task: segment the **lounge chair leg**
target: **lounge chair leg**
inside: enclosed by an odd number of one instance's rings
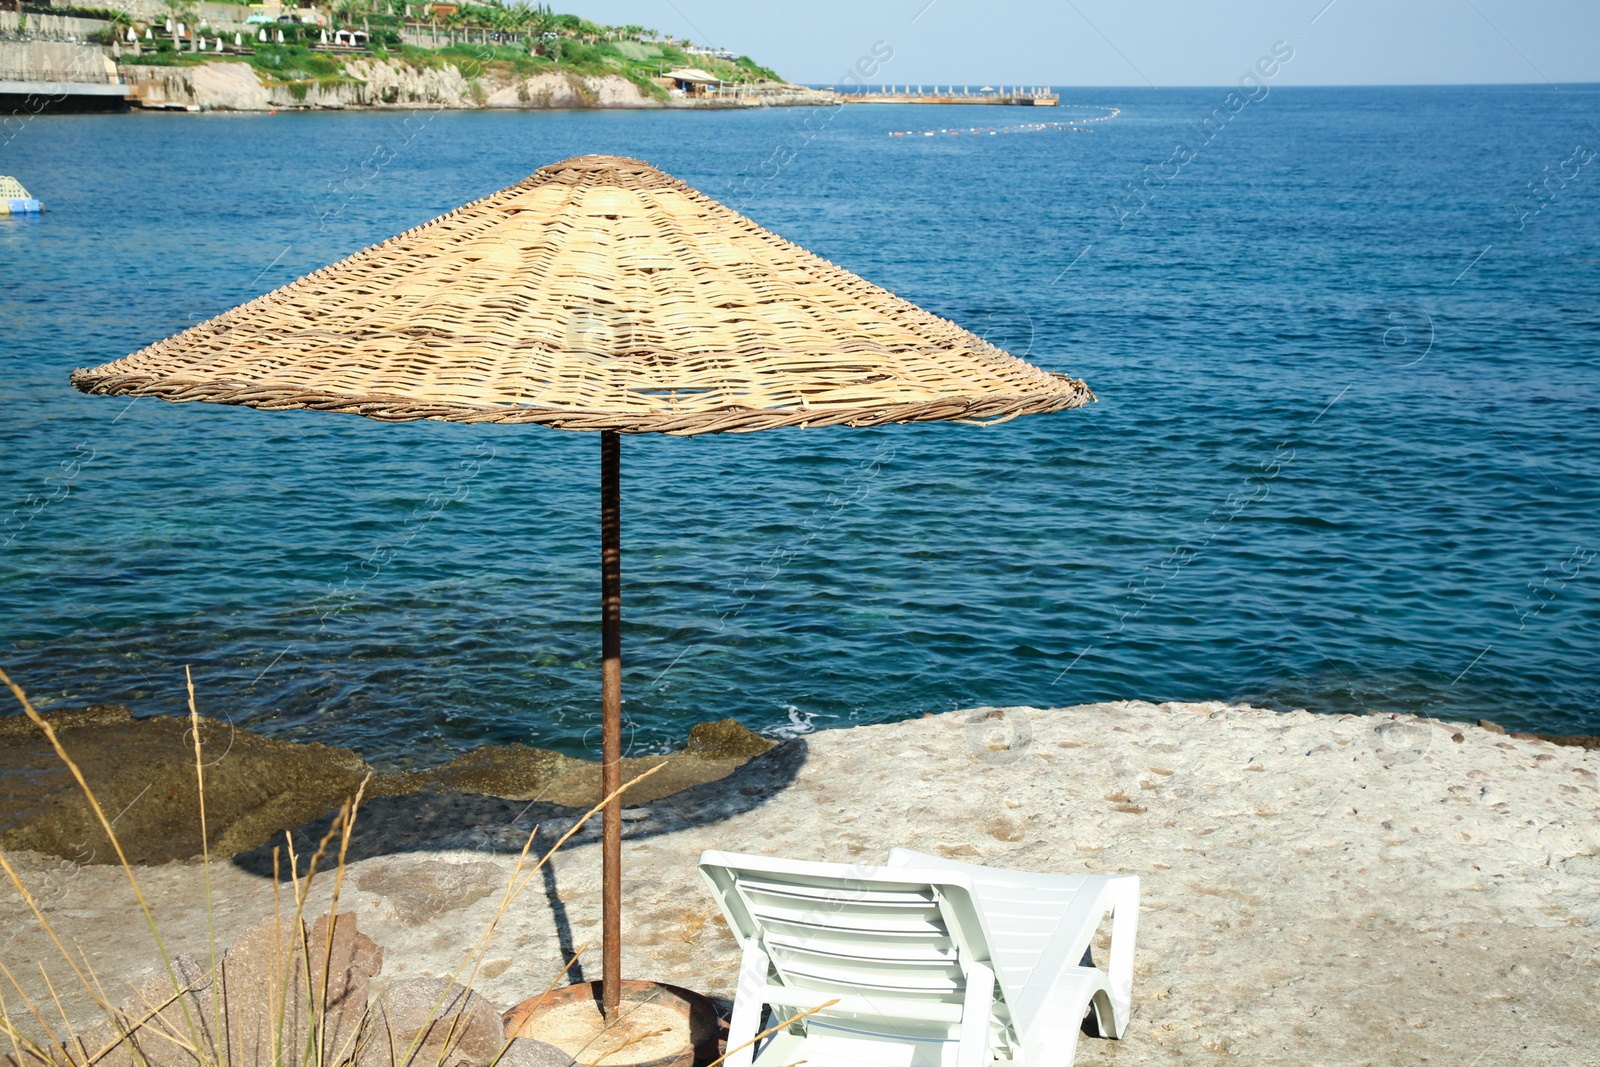
[[[1047,1009],[1040,1014],[1033,1027],[1025,1036],[1024,1067],[1070,1067],[1074,1063],[1079,1039],[1088,1027],[1099,1027],[1106,1017],[1103,991],[1088,991],[1081,977],[1072,973],[1074,968],[1059,976],[1049,995]]]
[[[1105,1036],[1121,1039],[1126,1030],[1131,1012],[1131,989],[1133,973],[1134,955],[1139,913],[1139,880],[1135,877],[1120,880],[1113,908],[1112,941],[1107,973],[1112,1009],[1111,1028],[1101,1027]]]
[[[753,1047],[745,1047],[759,1031],[763,993],[768,977],[769,961],[767,953],[761,948],[758,939],[752,938],[745,943],[739,979],[726,1047],[730,1050],[739,1050],[729,1055],[725,1062],[728,1067],[750,1067],[755,1051]]]

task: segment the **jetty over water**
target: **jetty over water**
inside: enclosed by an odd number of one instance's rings
[[[0,107],[6,115],[7,129],[33,115],[46,111],[126,110],[128,91],[111,57],[99,46],[87,42],[84,26],[110,26],[105,22],[59,16],[28,14],[26,25],[19,14],[0,11]]]
[[[0,107],[13,118],[48,111],[119,111],[128,109],[129,87],[104,75],[97,78],[77,74],[73,72],[0,69]]]
[[[841,101],[851,103],[1046,106],[1058,106],[1060,96],[1048,86],[1008,87],[935,86],[911,85],[881,85],[876,91],[869,89],[847,90],[840,94]]]

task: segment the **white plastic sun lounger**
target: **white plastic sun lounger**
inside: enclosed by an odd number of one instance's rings
[[[1057,876],[1004,871],[895,849],[886,866],[844,865],[707,851],[699,867],[744,951],[727,1048],[744,1045],[762,1029],[763,1008],[772,1008],[768,1027],[812,1008],[816,1013],[727,1059],[730,1067],[766,1067],[804,1060],[818,1067],[983,1067],[998,1061],[1024,1067],[1064,1067],[1072,1062],[1085,1013],[1092,1012],[1097,1034],[1121,1038],[1128,1021],[1139,887],[1137,876]],[[1091,940],[1106,913],[1113,914],[1109,974],[1085,963]]]

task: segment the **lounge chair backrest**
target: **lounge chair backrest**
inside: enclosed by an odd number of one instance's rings
[[[988,974],[989,948],[967,873],[823,863],[707,852],[699,865],[734,932],[745,942],[755,938],[770,962],[769,1003],[788,998],[788,1005],[802,1010],[836,997],[839,1003],[818,1017],[887,1019],[931,1032],[960,1024],[973,966]],[[1004,1003],[993,1003],[985,1013],[1004,1023]],[[997,1001],[1003,999],[998,988],[990,986]]]
[[[1045,1008],[1048,989],[1029,981],[1042,968],[1053,970],[1085,961],[1102,915],[1114,912],[1112,946],[1108,961],[1109,998],[1118,1006],[1119,1036],[1130,1004],[1134,947],[1138,915],[1139,878],[1134,875],[1057,875],[1010,871],[944,859],[898,847],[889,853],[889,870],[916,870],[921,878],[929,870],[966,874],[976,903],[985,920],[992,967],[1019,1023],[1026,1028]]]

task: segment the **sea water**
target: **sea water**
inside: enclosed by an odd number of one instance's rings
[[[47,205],[43,217],[0,219],[0,620],[0,664],[45,707],[120,701],[142,714],[183,712],[183,669],[193,669],[201,712],[276,736],[349,745],[385,766],[430,764],[478,744],[516,741],[580,752],[594,748],[598,698],[598,437],[529,427],[378,423],[351,416],[81,396],[68,372],[119,357],[575,153],[617,153],[644,158],[798,243],[1046,368],[1085,378],[1100,398],[1089,408],[983,428],[945,424],[623,440],[625,711],[634,752],[675,743],[693,722],[730,716],[775,735],[982,705],[1221,699],[1332,713],[1408,712],[1564,733],[1600,732],[1600,485],[1600,129],[1600,88],[1274,89],[1234,114],[1222,89],[1065,89],[1062,109],[854,106],[834,111],[202,114],[38,117],[7,131],[0,162]]]

